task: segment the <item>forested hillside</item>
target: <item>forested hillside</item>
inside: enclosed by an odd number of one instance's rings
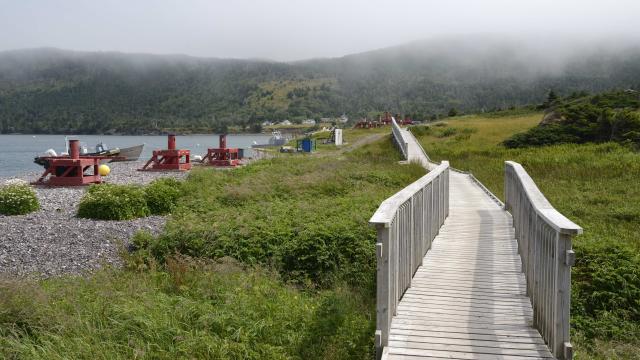
[[[563,54],[555,50],[525,49],[514,43],[467,39],[442,39],[425,41],[338,58],[285,63],[255,60],[238,60],[112,53],[84,53],[53,49],[37,49],[0,52],[0,133],[145,133],[171,130],[184,132],[218,130],[234,124],[242,129],[257,130],[260,122],[288,119],[295,121],[310,118],[338,116],[344,112],[353,118],[383,110],[411,114],[419,119],[447,114],[452,108],[462,112],[472,112],[543,102],[550,88],[563,96],[576,91],[598,92],[611,89],[640,88],[640,47],[580,48]]]

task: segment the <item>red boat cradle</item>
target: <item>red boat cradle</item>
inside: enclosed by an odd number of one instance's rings
[[[382,123],[370,120],[368,120],[365,118],[355,124],[354,127],[356,129],[360,129],[377,128],[382,126]]]
[[[413,124],[413,120],[407,115],[405,115],[404,120],[401,121],[400,125],[411,125]]]
[[[226,148],[226,135],[222,134],[219,138],[219,148],[209,148],[206,155],[202,158],[202,163],[206,165],[220,167],[234,167],[240,164],[239,153],[239,148]]]
[[[168,135],[168,149],[164,150],[154,150],[151,159],[138,171],[187,171],[191,169],[190,154],[190,150],[176,149],[176,142],[175,135]]]
[[[99,174],[98,169],[101,160],[111,158],[106,156],[80,156],[79,140],[69,140],[69,156],[60,156],[42,157],[46,162],[46,170],[37,181],[31,183],[35,185],[60,186],[80,186],[90,184],[103,182]],[[84,174],[89,168],[93,169],[92,174]]]
[[[392,121],[392,117],[390,113],[388,112],[384,112],[383,117],[379,117],[379,121],[385,124],[386,125],[390,125]]]

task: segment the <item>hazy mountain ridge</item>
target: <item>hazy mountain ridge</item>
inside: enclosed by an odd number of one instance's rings
[[[0,132],[68,132],[91,133],[112,132],[127,133],[157,131],[164,129],[214,129],[229,124],[252,125],[263,121],[339,115],[345,112],[355,117],[369,112],[385,110],[427,116],[446,113],[452,107],[466,112],[542,102],[551,87],[562,94],[583,90],[597,92],[617,88],[640,87],[640,51],[637,46],[595,47],[566,50],[563,46],[522,46],[510,41],[456,38],[416,42],[338,58],[301,61],[290,63],[256,60],[198,58],[180,55],[153,55],[104,52],[90,53],[51,49],[37,49],[0,52]]]

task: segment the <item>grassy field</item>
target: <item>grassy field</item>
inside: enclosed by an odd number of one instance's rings
[[[195,170],[189,175],[177,208],[170,217],[165,231],[156,238],[142,232],[135,237],[136,252],[124,253],[125,269],[106,269],[85,278],[67,277],[40,281],[0,279],[0,359],[169,359],[190,357],[232,359],[372,359],[375,322],[375,231],[366,222],[382,200],[424,174],[418,165],[398,165],[399,155],[392,145],[387,129],[345,130],[346,147],[318,144],[319,154],[286,154],[233,171]],[[578,359],[638,358],[640,349],[640,237],[637,228],[640,218],[640,154],[616,144],[573,145],[507,150],[498,144],[503,140],[538,123],[541,113],[501,116],[465,116],[427,127],[414,127],[414,131],[433,160],[448,159],[454,167],[471,171],[497,195],[502,196],[504,160],[520,161],[557,209],[585,228],[585,233],[574,241],[579,260],[573,270],[572,335]]]
[[[372,359],[375,324],[375,231],[367,221],[382,200],[424,174],[424,170],[416,165],[399,165],[400,156],[391,143],[391,135],[384,135],[376,142],[365,144],[371,135],[381,134],[382,130],[357,132],[349,130],[345,137],[351,143],[359,142],[365,145],[341,151],[330,145],[320,146],[319,156],[304,154],[287,154],[233,171],[193,170],[183,187],[185,191],[163,234],[156,238],[144,233],[137,234],[134,242],[138,250],[125,256],[126,269],[106,269],[85,278],[67,277],[38,281],[0,279],[0,359],[165,359],[188,358],[237,359]]]
[[[503,198],[504,160],[512,160],[521,163],[553,205],[562,213],[584,228],[584,234],[574,239],[578,260],[573,270],[572,309],[573,341],[577,349],[577,359],[640,358],[640,232],[640,154],[615,143],[577,145],[569,144],[535,148],[507,149],[500,145],[503,140],[536,125],[543,116],[539,112],[512,116],[469,116],[453,118],[436,126],[414,128],[414,132],[431,158],[436,161],[449,160],[452,166],[472,173],[499,197]]]

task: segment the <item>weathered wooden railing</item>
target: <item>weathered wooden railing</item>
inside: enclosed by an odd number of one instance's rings
[[[369,221],[377,227],[377,292],[376,347],[379,360],[383,347],[388,345],[389,332],[392,318],[396,312],[397,306],[404,293],[411,285],[411,281],[415,272],[422,263],[422,259],[430,248],[432,242],[449,213],[449,162],[443,161],[440,165],[424,176],[383,202]]]
[[[394,137],[394,141],[403,154],[404,158],[408,160],[409,155],[408,144],[406,140],[403,135],[403,131],[402,130],[395,120],[395,118],[392,118],[392,133]]]
[[[523,268],[527,282],[527,294],[531,301],[534,313],[534,326],[542,335],[556,358],[563,359],[572,359],[572,350],[569,334],[570,319],[571,269],[575,258],[571,242],[572,236],[582,233],[582,228],[565,217],[553,208],[521,165],[507,160],[505,164],[505,209],[511,212]]]

